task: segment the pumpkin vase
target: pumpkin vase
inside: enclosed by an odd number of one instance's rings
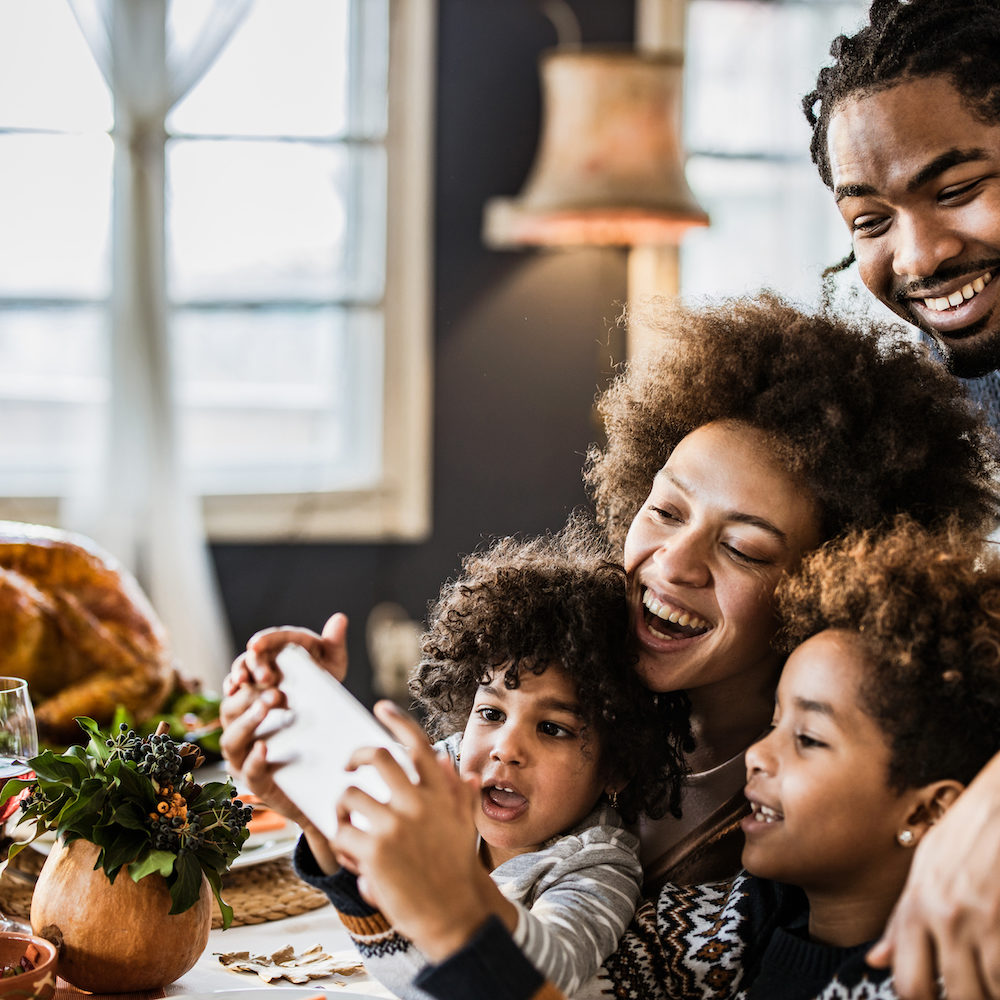
[[[103,869],[94,870],[99,850],[95,844],[78,838],[67,845],[60,837],[44,863],[33,893],[30,916],[34,933],[60,944],[59,976],[80,989],[104,994],[156,989],[175,981],[195,965],[207,945],[212,919],[212,891],[204,876],[198,902],[186,912],[169,916],[171,898],[163,876],[153,873],[135,883],[123,868],[112,884]]]

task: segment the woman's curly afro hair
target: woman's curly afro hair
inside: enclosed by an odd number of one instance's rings
[[[890,746],[890,785],[900,791],[946,778],[968,783],[1000,748],[1000,558],[953,523],[932,532],[901,515],[890,530],[855,532],[808,555],[799,573],[783,581],[777,590],[784,644],[789,648],[828,628],[856,632],[864,660],[865,673],[860,692],[861,706],[881,726]]]
[[[561,532],[525,541],[507,537],[464,559],[460,576],[446,583],[430,612],[428,630],[422,637],[422,659],[410,682],[410,690],[426,717],[427,730],[435,739],[465,729],[478,687],[500,672],[508,689],[517,687],[524,672],[539,674],[552,667],[564,669],[574,683],[586,726],[599,743],[602,769],[608,780],[629,781],[618,797],[618,809],[629,822],[641,812],[662,816],[667,808],[679,814],[679,789],[684,770],[683,751],[691,748],[683,699],[658,699],[637,679],[631,647],[623,567],[611,558],[601,534],[581,516],[573,516]]]
[[[897,330],[800,310],[770,292],[753,298],[726,300],[696,309],[654,298],[640,319],[659,339],[658,347],[629,365],[597,402],[607,435],[607,446],[590,448],[585,476],[596,503],[598,519],[612,541],[621,546],[629,525],[648,494],[654,477],[683,437],[708,422],[724,420],[742,422],[766,434],[782,466],[819,502],[822,538],[831,538],[848,528],[873,526],[903,511],[930,525],[954,511],[969,528],[990,529],[998,514],[998,498],[992,481],[994,436],[977,415],[960,382],[932,360],[922,346],[903,342]]]

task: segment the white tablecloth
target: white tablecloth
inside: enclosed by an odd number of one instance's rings
[[[255,974],[233,972],[222,967],[217,956],[221,952],[249,951],[254,954],[268,955],[290,944],[297,954],[318,943],[328,953],[348,964],[361,961],[332,907],[326,906],[297,916],[261,924],[233,927],[225,931],[212,930],[206,950],[192,970],[165,990],[167,996],[236,990],[293,988],[300,991],[307,989],[313,993],[329,991],[331,996],[346,1000],[353,996],[393,998],[393,994],[366,973],[345,977],[334,976],[298,985],[283,980],[268,985]]]

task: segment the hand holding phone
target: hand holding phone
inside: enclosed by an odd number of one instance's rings
[[[276,662],[282,673],[280,687],[288,707],[271,710],[258,727],[257,735],[265,741],[268,761],[277,766],[273,780],[327,838],[332,838],[337,830],[336,803],[347,786],[357,786],[380,801],[389,801],[389,790],[377,771],[370,764],[349,772],[345,768],[353,753],[362,746],[386,747],[412,780],[416,782],[417,776],[407,753],[375,718],[346,688],[320,667],[302,647],[290,643],[277,654]]]

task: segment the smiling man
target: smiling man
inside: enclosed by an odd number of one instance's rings
[[[802,102],[813,131],[811,153],[823,180],[832,191],[852,238],[853,252],[837,269],[856,261],[863,283],[884,305],[933,339],[950,369],[961,378],[976,380],[968,388],[987,408],[993,425],[1000,422],[1000,284],[1000,180],[1000,4],[995,0],[874,0],[867,25],[852,36],[839,36],[830,48],[835,62],[819,72],[816,88]]]
[[[868,23],[852,36],[841,35],[831,43],[832,64],[820,70],[815,89],[803,98],[803,109],[812,128],[811,155],[825,184],[830,188],[852,237],[852,253],[830,271],[841,271],[856,261],[863,283],[881,302],[932,340],[948,367],[964,380],[994,428],[1000,430],[1000,4],[992,0],[872,0]],[[969,850],[934,841],[918,852],[910,881],[886,934],[869,959],[880,964],[892,963],[896,992],[905,1000],[929,1000],[940,995],[936,978],[940,973],[949,996],[976,996],[1000,1000],[1000,883],[995,874],[995,858],[1000,850],[1000,771],[994,766],[979,784],[981,807],[965,816]],[[935,888],[926,894],[931,870]]]

